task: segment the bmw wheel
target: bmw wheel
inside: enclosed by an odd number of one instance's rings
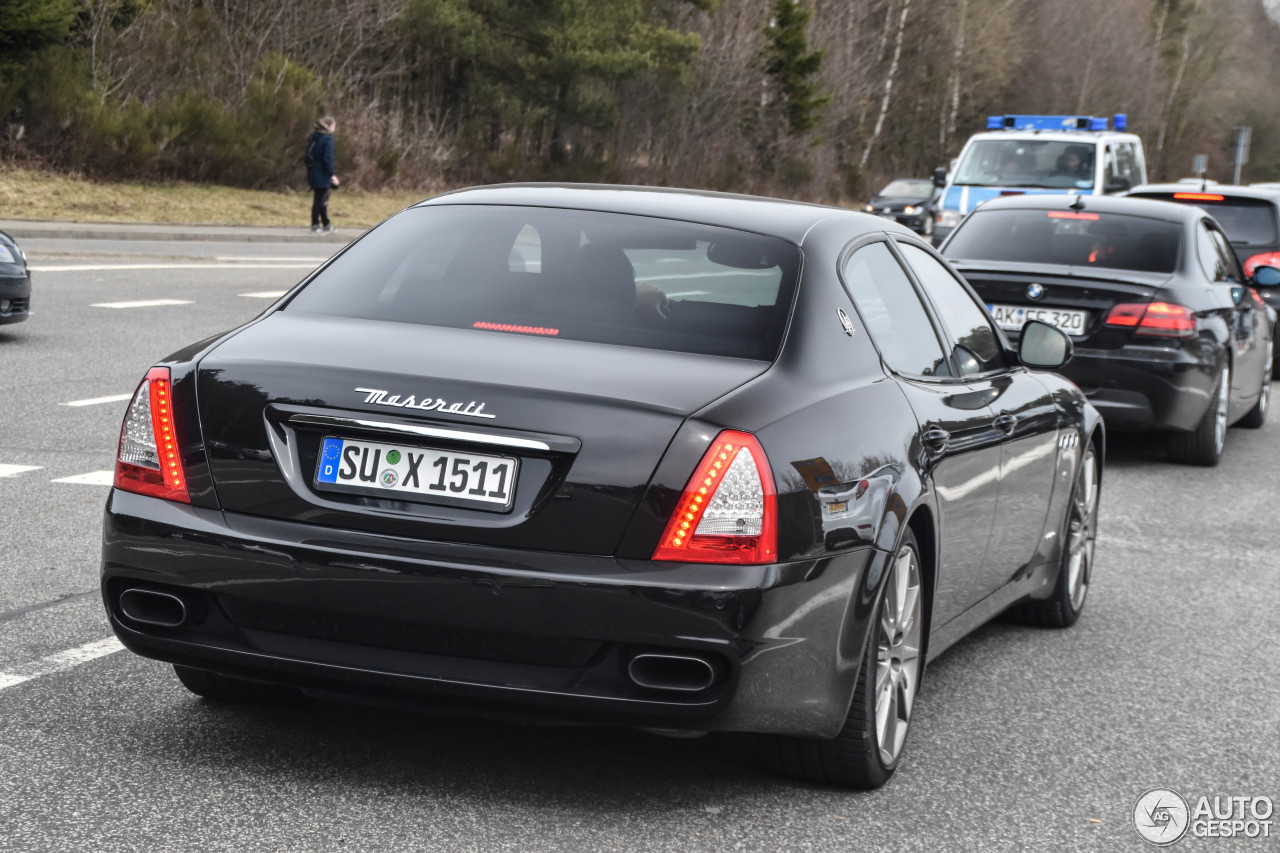
[[[1053,595],[1048,599],[1023,605],[1018,614],[1024,621],[1046,627],[1069,627],[1077,621],[1085,603],[1092,574],[1097,531],[1098,506],[1100,493],[1098,460],[1093,445],[1089,443],[1075,480],[1068,509],[1064,550],[1060,565],[1059,576]]]
[[[762,736],[761,752],[766,764],[774,771],[787,776],[825,784],[872,790],[886,783],[900,762],[908,731],[922,667],[921,654],[924,622],[919,549],[914,535],[908,530],[889,570],[856,685],[853,702],[841,732],[832,740]]]
[[[1168,441],[1169,454],[1174,461],[1211,467],[1219,463],[1224,448],[1228,421],[1228,411],[1230,387],[1230,366],[1222,368],[1210,397],[1211,401],[1199,425],[1193,431],[1170,433]]]

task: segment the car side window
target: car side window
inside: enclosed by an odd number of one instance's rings
[[[897,373],[920,376],[946,376],[950,374],[946,358],[936,332],[912,283],[885,243],[880,242],[869,245],[853,253],[844,265],[842,278],[867,330],[888,366]]]
[[[1226,282],[1228,277],[1227,270],[1209,227],[1202,221],[1197,227],[1197,238],[1196,245],[1197,253],[1201,266],[1209,280],[1213,282]]]
[[[1214,242],[1220,260],[1226,271],[1227,280],[1234,283],[1241,283],[1244,279],[1237,258],[1224,233],[1211,228],[1210,235]]]
[[[923,249],[910,244],[898,243],[900,248],[934,306],[955,345],[952,355],[960,375],[965,376],[1003,369],[1008,366],[1003,345],[993,327],[989,313],[984,306],[977,303],[961,283],[943,264]]]

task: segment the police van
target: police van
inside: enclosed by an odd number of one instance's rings
[[[1145,158],[1140,137],[1126,132],[1127,116],[1119,113],[1112,119],[1088,116],[1026,115],[989,116],[986,131],[970,137],[949,172],[941,168],[934,172],[934,184],[945,188],[938,206],[934,232],[934,245],[939,244],[971,210],[991,198],[1020,194],[1071,193],[1094,195],[1120,193],[1146,182]]]

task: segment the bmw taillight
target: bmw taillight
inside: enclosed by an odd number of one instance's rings
[[[776,489],[768,461],[758,440],[748,433],[726,430],[717,436],[693,473],[653,555],[654,560],[704,563],[759,564],[775,562],[777,558],[777,516]]]
[[[1109,312],[1104,322],[1108,326],[1134,329],[1136,335],[1160,337],[1194,337],[1196,327],[1194,314],[1187,307],[1173,303],[1153,302],[1148,304],[1138,303],[1123,303],[1115,305]]]
[[[179,446],[173,414],[171,377],[169,367],[155,367],[150,370],[135,392],[125,416],[122,427],[115,470],[114,485],[118,489],[186,503],[191,503],[179,451]]]
[[[1247,277],[1251,277],[1258,266],[1272,266],[1280,268],[1280,252],[1263,252],[1252,256],[1247,259],[1244,264],[1244,273]]]

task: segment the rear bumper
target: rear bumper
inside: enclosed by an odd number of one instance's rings
[[[1166,343],[1127,345],[1118,350],[1094,350],[1081,347],[1061,372],[1080,387],[1094,406],[1103,414],[1108,428],[1127,430],[1154,429],[1192,430],[1199,424],[1208,406],[1218,367],[1216,351],[1202,348],[1194,339],[1183,346]]]
[[[27,319],[29,311],[31,288],[30,276],[17,277],[7,276],[0,276],[0,324],[7,324],[21,322]]]
[[[771,566],[705,566],[622,561],[611,558],[414,541],[229,514],[113,490],[105,513],[102,588],[113,631],[130,650],[147,657],[301,688],[308,691],[486,713],[697,730],[749,731],[833,737],[847,714],[877,589],[866,584],[884,577],[888,554],[867,548],[830,558]],[[643,652],[691,655],[709,661],[716,671],[712,685],[691,692],[642,687],[628,677],[628,662]],[[124,615],[118,597],[125,588],[150,588],[180,596],[191,616],[173,629],[144,625]]]

